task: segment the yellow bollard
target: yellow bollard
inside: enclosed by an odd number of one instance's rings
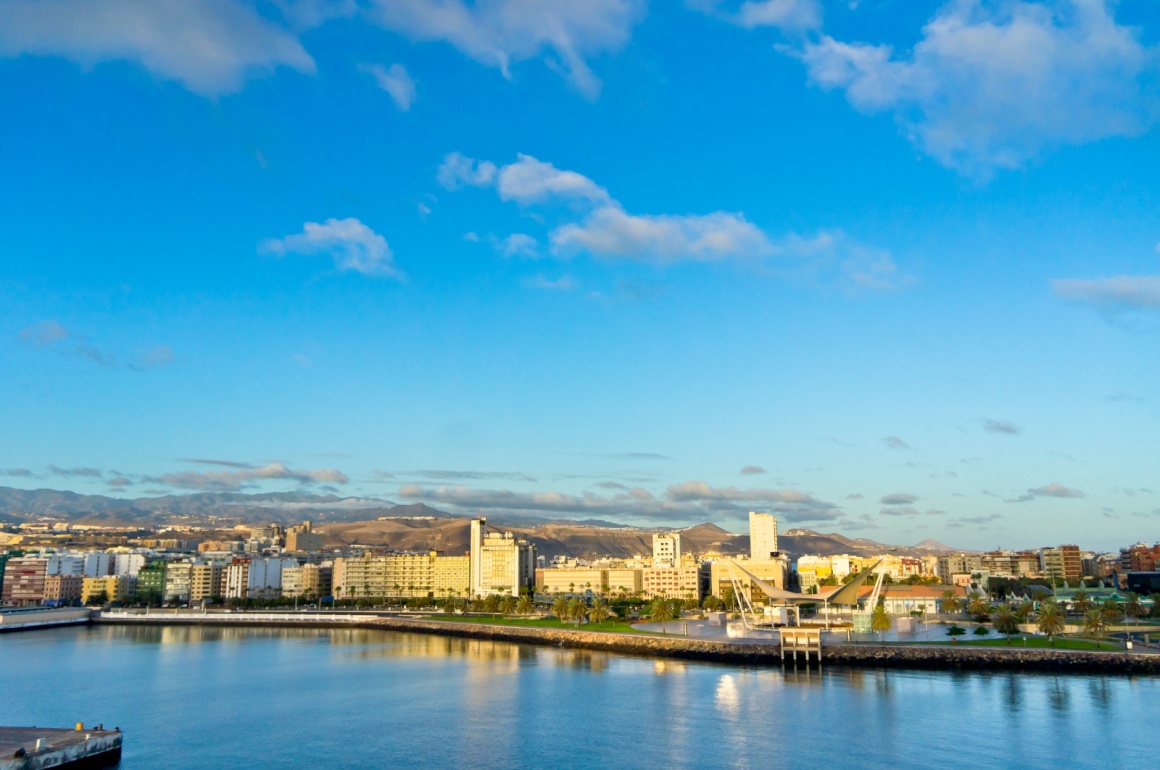
[[[76,731],[81,731],[84,729],[83,724],[82,722],[77,722],[75,727]]]

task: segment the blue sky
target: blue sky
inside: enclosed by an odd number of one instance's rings
[[[902,543],[932,537],[969,548],[1076,543],[1101,549],[1154,538],[1160,516],[1157,312],[1160,308],[1160,48],[1160,11],[1147,0],[840,1],[446,0],[300,1],[0,0],[0,211],[6,235],[0,268],[0,484],[135,496],[202,490],[304,489],[426,503],[452,511],[560,516],[679,526],[710,520],[737,531],[748,509],[777,511],[784,529],[799,526]]]

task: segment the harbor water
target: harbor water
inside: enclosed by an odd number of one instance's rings
[[[94,626],[0,635],[0,725],[67,726],[79,721],[124,729],[123,768],[193,767],[364,768],[437,766],[473,768],[622,766],[648,768],[763,767],[1143,767],[1152,763],[1156,715],[1160,713],[1160,680],[1144,677],[817,668],[782,671],[370,630]]]

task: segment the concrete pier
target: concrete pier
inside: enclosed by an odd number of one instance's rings
[[[9,608],[0,609],[0,633],[9,631],[28,630],[57,626],[83,624],[90,622],[91,612],[87,607],[67,607],[61,608],[39,607]]]
[[[119,730],[85,729],[79,723],[74,730],[30,727],[0,727],[0,770],[40,770],[44,768],[65,768],[69,770],[80,770],[84,768],[104,768],[113,766],[120,760],[122,747],[122,734]]]

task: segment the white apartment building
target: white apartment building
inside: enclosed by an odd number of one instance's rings
[[[681,563],[681,535],[675,531],[667,533],[654,533],[652,537],[652,546],[653,550],[652,563],[653,568],[670,568],[679,567]]]
[[[774,557],[779,551],[778,546],[777,521],[776,517],[768,513],[761,513],[749,511],[751,556],[752,560],[767,560]]]

